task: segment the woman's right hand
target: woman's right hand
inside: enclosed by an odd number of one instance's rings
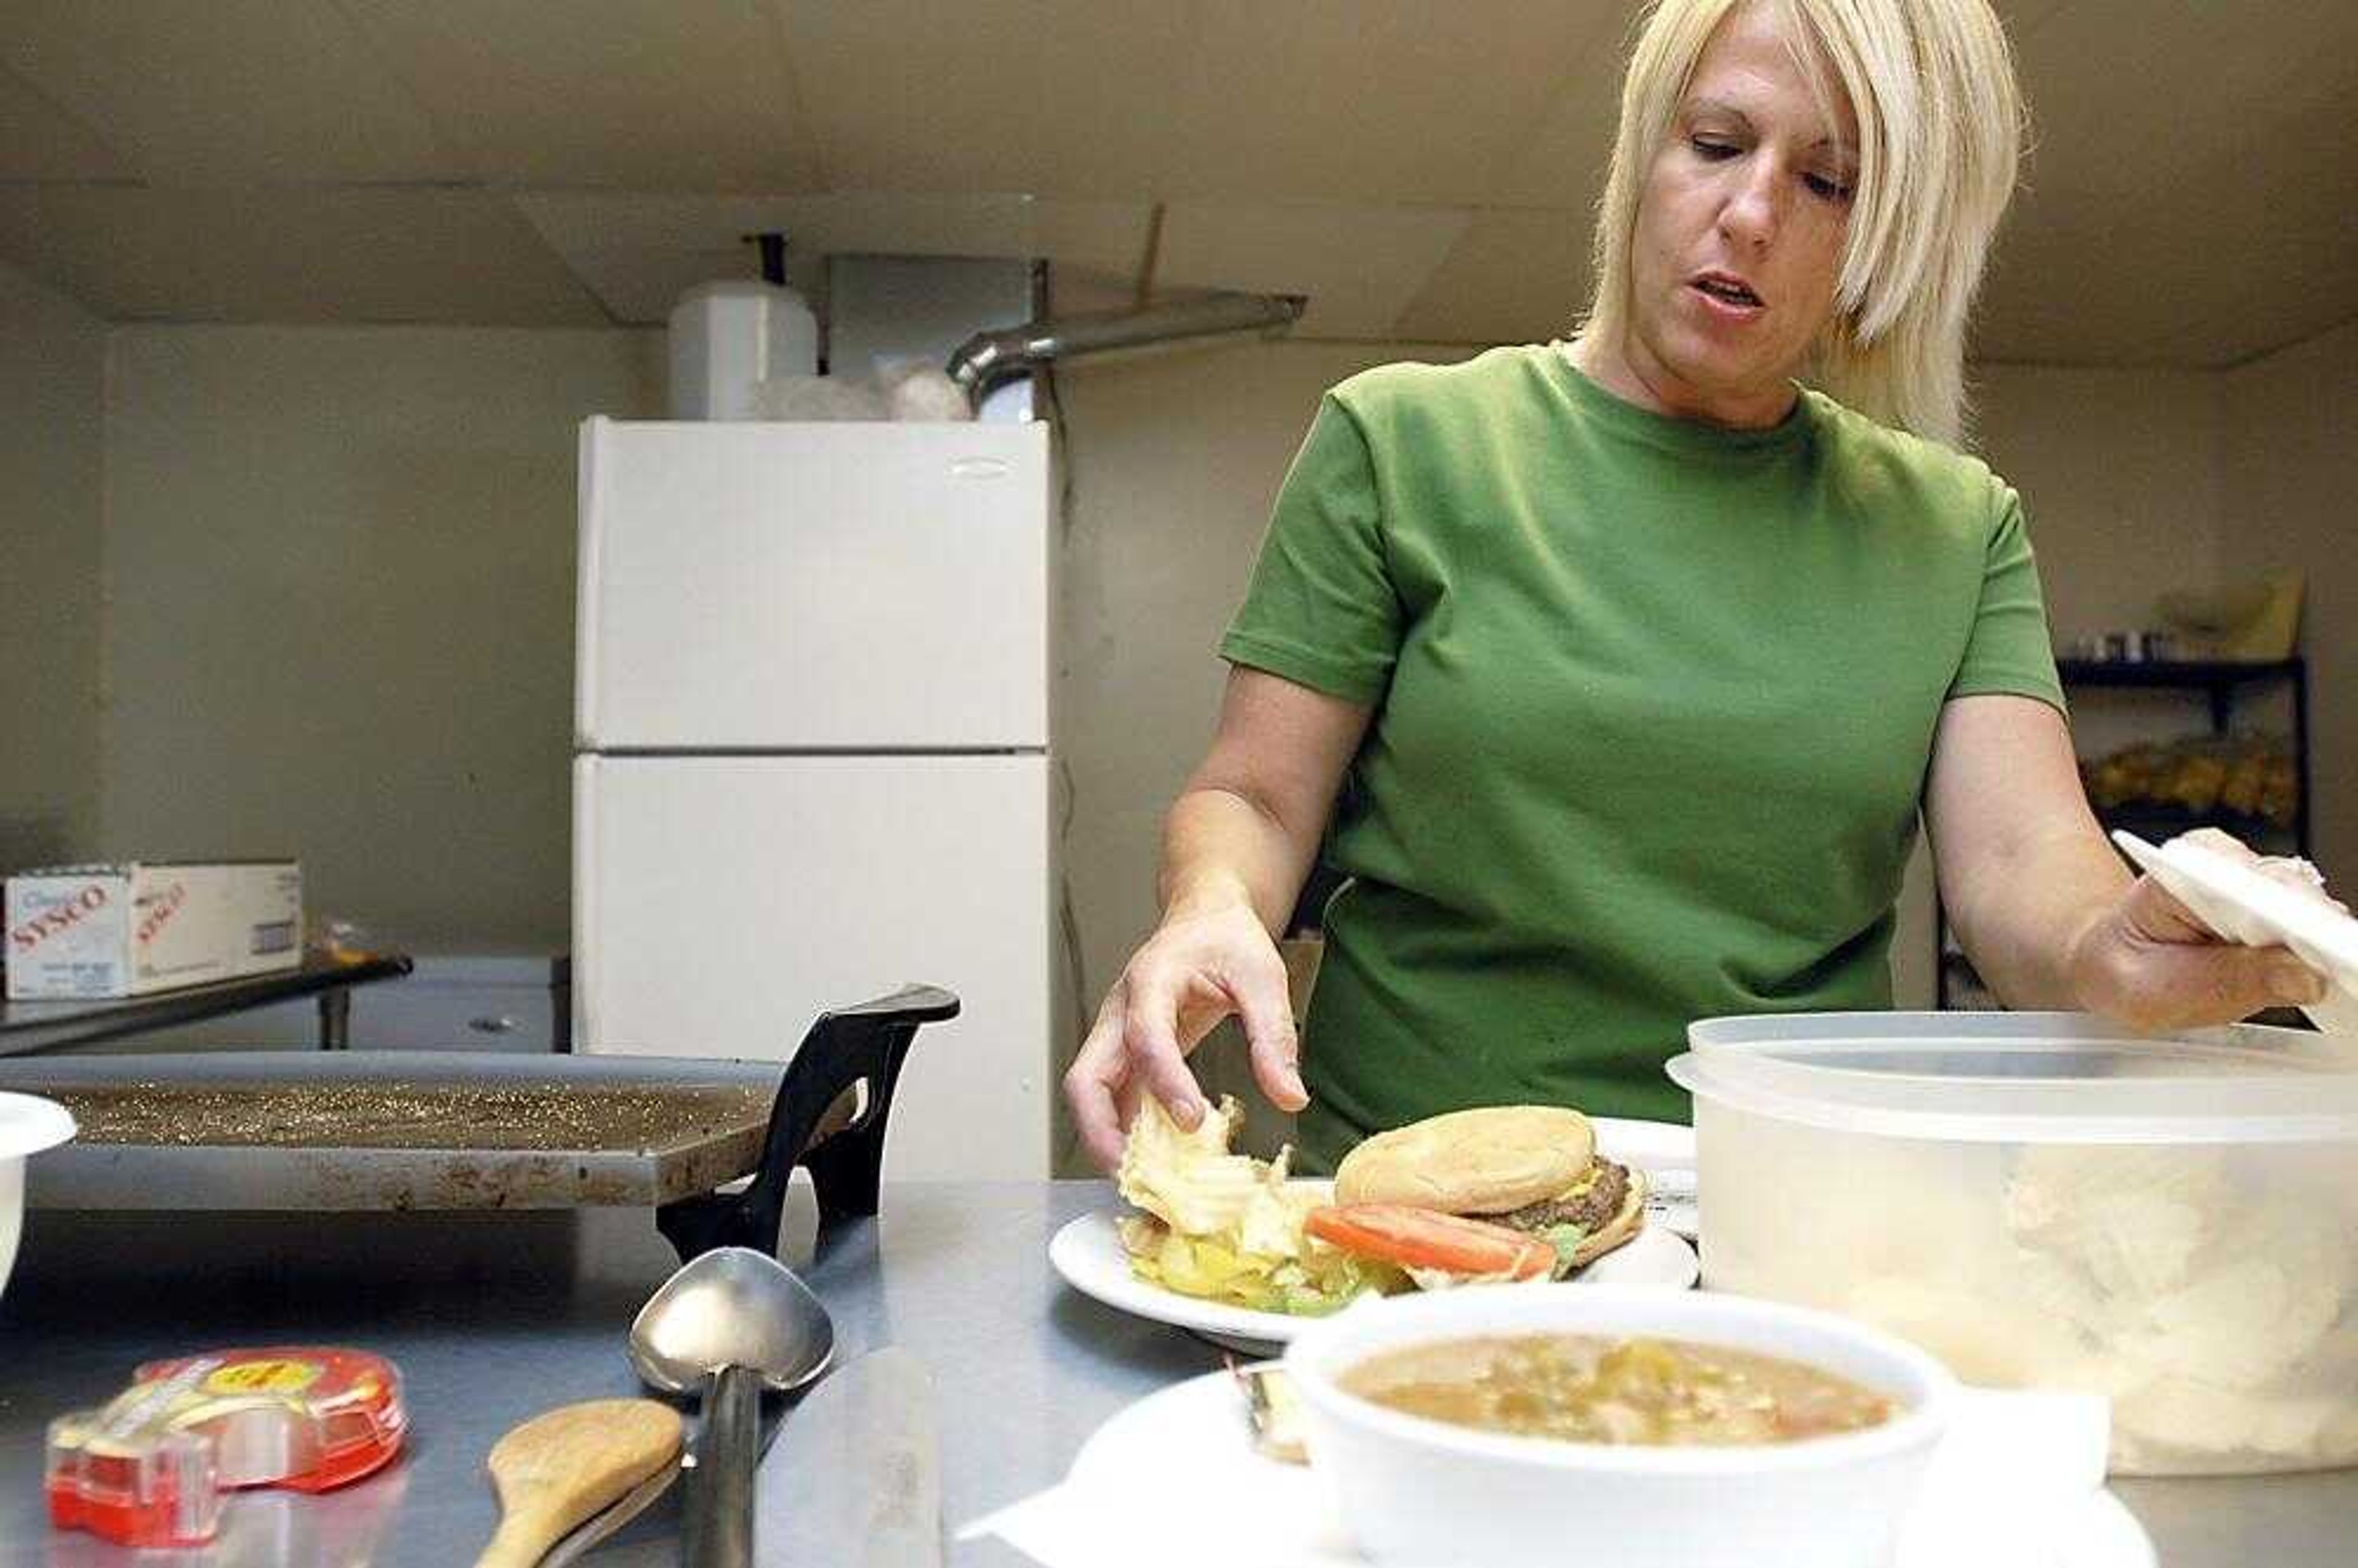
[[[1166,902],[1160,925],[1130,959],[1108,996],[1063,1085],[1085,1148],[1103,1169],[1118,1168],[1130,1119],[1146,1093],[1154,1094],[1182,1128],[1195,1129],[1207,1108],[1184,1058],[1224,1017],[1238,1015],[1247,1036],[1253,1076],[1264,1095],[1282,1110],[1299,1110],[1309,1099],[1295,1068],[1298,1051],[1285,968],[1270,931],[1292,906],[1315,854],[1341,779],[1370,721],[1372,709],[1240,665],[1230,671],[1212,749],[1183,790],[1167,818],[1158,893]]]
[[[1063,1082],[1086,1151],[1109,1173],[1120,1162],[1128,1126],[1144,1094],[1152,1092],[1183,1128],[1195,1129],[1206,1110],[1203,1095],[1184,1058],[1220,1021],[1233,1014],[1243,1023],[1255,1081],[1281,1110],[1299,1110],[1309,1099],[1297,1071],[1298,1048],[1284,965],[1266,927],[1248,904],[1238,901],[1195,911],[1173,910],[1131,958],[1106,998],[1087,1036]]]

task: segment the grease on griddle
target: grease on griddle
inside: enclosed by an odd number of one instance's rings
[[[498,1150],[541,1152],[629,1150],[650,1154],[766,1122],[773,1091],[760,1087],[664,1088],[387,1084],[190,1086],[140,1082],[92,1087],[61,1086],[38,1091],[65,1106],[77,1119],[79,1142],[146,1146]]]

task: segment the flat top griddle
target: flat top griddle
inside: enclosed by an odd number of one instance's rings
[[[735,1060],[425,1052],[256,1052],[54,1057],[0,1061],[0,1090],[38,1094],[62,1103],[81,1124],[75,1141],[30,1162],[27,1201],[35,1207],[123,1210],[376,1210],[651,1206],[683,1254],[732,1242],[773,1247],[786,1180],[796,1163],[810,1167],[823,1215],[873,1214],[886,1116],[903,1058],[919,1023],[956,1015],[957,999],[934,988],[916,988],[819,1017],[788,1065]],[[746,1194],[721,1195],[716,1190],[752,1173],[759,1178]]]
[[[678,1152],[766,1124],[774,1086],[764,1081],[742,1086],[690,1082],[654,1087],[364,1080],[207,1086],[161,1072],[92,1086],[55,1084],[43,1091],[74,1115],[81,1144],[504,1151],[544,1152]]]
[[[54,1098],[77,1118],[76,1141],[36,1162],[28,1172],[28,1201],[35,1206],[93,1209],[343,1209],[532,1208],[665,1204],[733,1182],[757,1169],[784,1067],[763,1063],[409,1052],[325,1053],[277,1051],[52,1058],[0,1064],[0,1087]]]

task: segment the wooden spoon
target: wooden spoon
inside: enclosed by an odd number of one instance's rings
[[[486,1462],[503,1513],[498,1530],[477,1562],[477,1568],[535,1568],[554,1543],[614,1499],[676,1461],[682,1445],[683,1421],[673,1407],[650,1400],[611,1399],[568,1405],[530,1419],[508,1432],[492,1447]]]

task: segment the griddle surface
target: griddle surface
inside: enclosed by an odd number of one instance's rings
[[[765,1087],[684,1086],[676,1088],[352,1083],[246,1084],[233,1087],[142,1081],[103,1087],[45,1089],[75,1117],[83,1143],[160,1146],[491,1150],[550,1152],[592,1151],[653,1153],[695,1146],[765,1122],[772,1096]]]

